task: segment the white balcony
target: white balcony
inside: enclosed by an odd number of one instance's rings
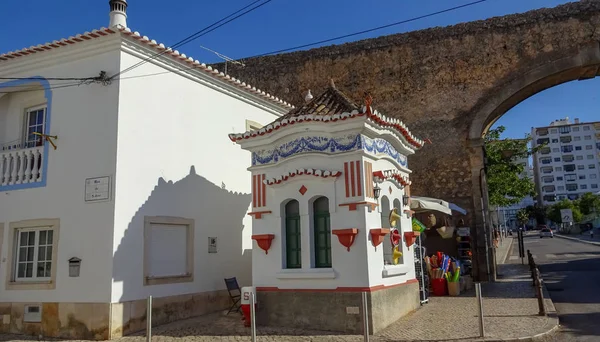
[[[44,172],[42,159],[44,146],[32,147],[34,148],[15,149],[0,151],[0,190],[4,190],[3,187],[8,187],[16,185],[26,184],[41,183],[43,179]]]

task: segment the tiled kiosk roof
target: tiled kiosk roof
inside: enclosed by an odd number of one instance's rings
[[[89,41],[110,35],[119,34],[132,40],[140,43],[158,52],[165,52],[164,56],[170,56],[182,64],[188,69],[202,71],[217,79],[224,81],[237,87],[246,92],[256,95],[276,104],[286,109],[295,108],[292,105],[272,95],[243,82],[222,72],[181,53],[138,33],[133,31],[129,28],[118,26],[110,28],[102,28],[67,38],[18,50],[0,54],[0,66],[5,62],[25,57],[30,55],[42,53],[46,51],[53,50],[83,42]]]
[[[409,131],[407,127],[401,120],[393,118],[389,118],[370,107],[371,101],[370,97],[366,101],[366,106],[360,107],[334,86],[333,81],[330,86],[321,94],[302,106],[293,109],[273,122],[257,130],[250,130],[243,133],[235,134],[229,134],[229,138],[235,142],[271,133],[280,129],[285,126],[303,122],[318,121],[325,123],[334,123],[340,120],[344,120],[362,117],[366,117],[371,123],[380,128],[392,130],[396,134],[413,148],[418,149],[422,147],[425,141],[417,138]]]

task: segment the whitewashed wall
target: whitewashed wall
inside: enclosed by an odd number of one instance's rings
[[[0,219],[5,225],[0,260],[0,302],[107,302],[110,298],[113,202],[93,203],[84,203],[85,179],[91,177],[115,175],[116,124],[118,89],[115,85],[105,86],[95,84],[83,86],[52,89],[51,126],[49,134],[58,135],[57,145],[59,149],[49,151],[46,187],[0,192]],[[56,287],[52,290],[5,290],[6,278],[9,274],[7,261],[12,241],[8,241],[10,221],[55,218],[60,219],[60,228],[57,259],[51,267],[57,267]],[[6,63],[0,63],[0,77],[85,77],[96,76],[103,70],[111,74],[118,70],[119,55],[113,41],[107,38],[103,42],[113,42],[112,53],[109,47],[87,42],[66,47]],[[4,141],[20,136],[22,127],[17,114],[23,115],[23,106],[40,101],[41,92],[31,92],[10,96],[14,100],[0,108],[10,108],[12,116],[0,126]],[[83,259],[80,277],[68,278],[68,260],[71,256]],[[1,117],[7,112],[0,112]]]
[[[224,289],[223,278],[236,276],[241,285],[251,283],[250,239],[252,220],[247,214],[250,204],[251,178],[247,168],[250,163],[250,154],[229,140],[228,133],[246,131],[246,119],[263,124],[271,123],[277,116],[250,103],[244,102],[229,95],[173,73],[165,73],[166,69],[152,63],[146,63],[126,74],[128,78],[120,82],[115,222],[112,301],[117,302],[145,298],[149,295],[164,296]],[[186,283],[143,286],[143,217],[160,215],[182,217],[195,220],[195,246],[194,281]],[[123,51],[121,63],[124,68],[141,61],[139,57]],[[218,237],[218,254],[207,254],[207,237]],[[135,76],[163,73],[149,78]],[[196,172],[190,172],[192,165]]]

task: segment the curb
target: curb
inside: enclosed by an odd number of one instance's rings
[[[596,242],[592,241],[583,240],[573,237],[566,236],[558,234],[555,234],[554,236],[570,240],[593,245],[600,246],[600,242]]]
[[[510,239],[510,245],[507,249],[507,252],[504,257],[502,261],[501,260],[501,264],[505,264],[507,259],[509,258],[509,255],[511,255],[512,249],[513,247],[514,237]]]

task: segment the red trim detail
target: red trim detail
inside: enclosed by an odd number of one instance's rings
[[[257,176],[256,175],[252,175],[252,187],[253,201],[252,199],[253,208],[256,208],[257,206],[257,197],[256,190],[257,192],[256,185],[256,180]]]
[[[347,248],[347,251],[350,251],[350,247],[351,247],[355,240],[355,238],[358,233],[358,229],[356,228],[352,228],[348,229],[336,229],[332,230],[332,234],[336,235],[337,236],[339,241],[343,246]]]
[[[345,162],[344,165],[345,184],[345,194],[347,198],[350,197],[349,192],[349,178],[350,176],[348,170],[348,162]]]
[[[354,163],[352,162],[350,162],[350,171],[351,189],[351,196],[354,197],[356,196],[355,183],[355,178]]]
[[[404,237],[406,246],[409,247],[415,243],[417,236],[421,235],[420,234],[419,232],[415,232],[411,231],[412,232],[404,232]]]
[[[372,211],[373,210],[379,205],[376,203],[364,201],[362,202],[344,203],[338,205],[341,206],[339,207],[348,206],[349,211],[356,211],[358,206],[361,205],[366,205],[371,206]]]
[[[248,215],[252,216],[256,219],[261,219],[263,214],[270,214],[273,212],[269,211],[258,211],[254,212],[249,212]]]
[[[268,250],[270,249],[272,241],[274,238],[274,234],[259,234],[257,235],[252,235],[252,239],[256,241],[259,247],[265,251],[265,254],[268,254]]]
[[[379,285],[371,287],[338,287],[334,289],[281,289],[277,287],[256,287],[256,291],[271,292],[372,292],[389,289],[409,284],[418,283],[418,279],[410,279],[404,283],[391,285],[387,286],[383,285]]]
[[[360,161],[356,161],[355,163],[356,167],[357,175],[356,179],[357,185],[357,196],[362,196],[362,177]]]
[[[266,206],[266,188],[265,179],[266,175],[264,174],[262,174],[261,186],[262,202],[262,206]]]
[[[370,229],[371,240],[374,247],[376,247],[382,243],[385,236],[387,234],[390,232],[390,229],[384,228],[373,228],[375,229]]]

